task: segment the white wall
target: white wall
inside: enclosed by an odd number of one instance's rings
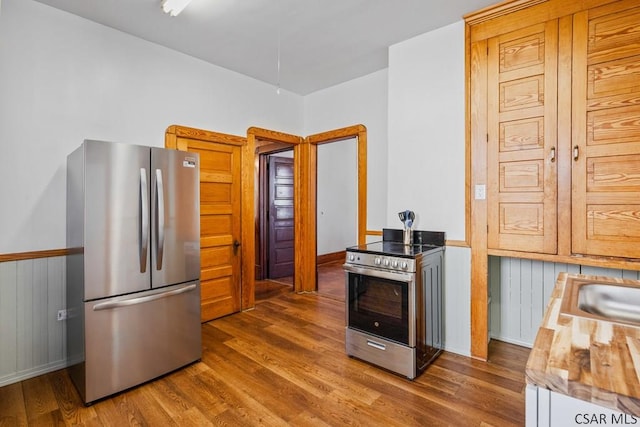
[[[162,147],[166,126],[177,124],[242,135],[250,125],[306,135],[361,123],[368,128],[368,229],[400,228],[397,212],[408,208],[417,212],[416,228],[447,231],[447,239],[464,240],[464,24],[460,22],[392,46],[389,53],[389,68],[303,97],[283,91],[278,96],[274,87],[32,1],[2,0],[0,19],[0,195],[0,253],[65,248],[65,157],[86,138],[121,141]],[[445,276],[447,348],[460,353],[468,353],[469,298],[469,249],[447,248]],[[338,229],[340,216],[318,231],[319,240],[327,232]],[[351,244],[350,240],[320,251],[333,252]]]
[[[464,23],[461,21],[392,46],[389,51],[388,92],[389,107],[388,126],[388,177],[387,226],[397,228],[401,226],[397,213],[408,208],[416,212],[415,229],[445,231],[448,240],[465,240],[465,160]],[[445,301],[445,348],[450,351],[466,355],[470,354],[470,248],[447,247],[445,255],[444,297]]]
[[[303,98],[283,90],[278,96],[275,87],[125,34],[34,1],[3,0],[0,18],[0,201],[0,253],[66,248],[65,227],[66,155],[88,138],[127,142],[144,145],[163,146],[165,129],[170,125],[177,124],[245,136],[248,126],[258,126],[303,135]]]
[[[465,178],[465,162],[464,23],[461,21],[392,46],[389,52],[389,120],[388,188],[387,219],[388,225],[400,225],[397,213],[408,208],[416,212],[415,228],[446,231],[448,240],[465,240],[465,205],[464,200]]]
[[[342,251],[347,247],[357,244],[357,209],[358,197],[357,174],[357,147],[355,138],[347,140],[326,144],[318,146],[317,162],[318,166],[317,173],[317,254],[320,255]]]
[[[381,230],[385,223],[387,179],[387,70],[382,70],[371,74],[306,96],[304,100],[304,119],[305,127],[304,136],[358,124],[364,125],[367,129],[367,216],[368,222],[367,229]],[[356,244],[357,234],[357,187],[352,187],[357,181],[357,160],[354,140],[320,146],[318,154],[318,254],[336,252]]]

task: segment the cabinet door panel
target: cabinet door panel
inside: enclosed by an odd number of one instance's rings
[[[500,123],[499,138],[500,151],[504,153],[510,151],[519,151],[543,148],[544,142],[544,121],[542,117],[533,117],[524,119],[508,121]]]
[[[606,8],[599,8],[577,14],[574,21],[573,143],[575,147],[572,173],[572,252],[582,254],[637,258],[640,254],[640,23],[640,7],[608,13]]]
[[[640,9],[636,8],[627,10],[621,13],[609,14],[602,16],[593,18],[589,20],[588,29],[589,33],[588,46],[589,55],[588,62],[590,64],[605,62],[618,57],[636,55],[640,54]]]
[[[489,224],[488,247],[494,249],[549,253],[554,254],[557,249],[557,170],[554,155],[556,145],[557,111],[557,60],[558,22],[554,20],[490,39],[488,43],[488,220]]]

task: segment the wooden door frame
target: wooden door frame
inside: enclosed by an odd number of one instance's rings
[[[276,131],[254,127],[247,129],[247,138],[175,125],[169,126],[165,134],[165,148],[186,150],[177,143],[178,137],[242,146],[242,165],[241,188],[242,192],[241,213],[241,309],[246,310],[255,307],[255,292],[256,226],[258,202],[257,181],[257,169],[260,155],[272,151],[280,151],[284,148],[293,147],[294,155],[294,242],[295,248],[294,271],[294,292],[314,292],[317,288],[316,208],[317,168],[317,145],[353,139],[357,141],[358,174],[358,244],[365,244],[367,235],[380,235],[380,231],[367,231],[367,131],[364,125],[360,124],[303,137]]]
[[[316,194],[317,184],[317,146],[330,143],[354,139],[357,145],[357,171],[358,193],[357,218],[357,244],[366,244],[366,235],[379,235],[379,232],[367,231],[367,131],[364,125],[359,124],[352,126],[333,130],[308,136],[305,139],[310,145],[311,154],[310,159],[311,177],[312,181],[310,184],[313,189],[313,197],[310,201],[313,213],[314,229],[315,229],[317,202]],[[314,255],[314,272],[316,268],[315,264],[316,258]]]
[[[366,243],[366,234],[380,234],[366,231],[367,206],[367,152],[366,148],[367,140],[365,125],[356,125],[348,127],[312,135],[305,138],[276,131],[254,127],[247,129],[247,143],[243,150],[243,169],[242,178],[243,186],[242,243],[243,265],[242,309],[251,309],[255,304],[255,262],[256,250],[255,231],[257,215],[258,201],[256,169],[259,163],[259,155],[264,153],[264,147],[280,144],[276,150],[282,150],[282,145],[293,145],[294,157],[294,243],[295,248],[294,263],[294,292],[314,292],[317,288],[317,241],[316,230],[317,146],[322,144],[357,138],[358,164],[358,244]]]
[[[258,223],[259,193],[258,189],[259,175],[259,155],[281,150],[285,148],[293,147],[294,157],[294,240],[295,253],[294,268],[294,291],[298,291],[296,285],[298,273],[297,269],[299,237],[299,224],[302,212],[300,212],[304,190],[301,179],[302,166],[305,150],[304,138],[290,134],[251,126],[247,131],[247,145],[243,147],[242,160],[242,247],[243,263],[242,310],[252,309],[255,305],[256,230]]]
[[[213,143],[239,147],[241,155],[240,164],[242,168],[242,155],[247,143],[246,138],[239,136],[210,131],[175,125],[170,125],[165,132],[165,148],[187,151],[189,146],[177,140],[180,138],[199,141],[207,143]],[[244,287],[243,278],[243,268],[246,263],[243,258],[245,255],[241,250],[240,268],[237,274],[239,275],[238,280],[241,295],[239,309],[243,310],[243,304],[242,295]],[[243,246],[242,237],[244,233],[242,215],[242,200],[241,198],[240,215],[240,232],[241,246]],[[239,185],[242,193],[242,175]]]

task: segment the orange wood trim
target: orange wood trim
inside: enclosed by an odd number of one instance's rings
[[[82,252],[82,249],[56,249],[52,250],[32,251],[27,252],[15,253],[0,254],[0,262],[20,261],[24,260],[45,258],[54,257],[65,256],[76,253]]]
[[[287,151],[293,148],[291,143],[283,143],[264,140],[256,140],[255,145],[256,146],[255,151],[257,155],[264,154],[270,154],[282,151]]]
[[[316,261],[317,265],[329,263],[339,261],[345,261],[346,251],[338,251],[340,252],[336,252],[320,255],[318,255]]]
[[[472,197],[471,202],[471,356],[478,359],[487,360],[488,354],[488,280],[487,229],[488,213],[486,200],[476,200]],[[481,41],[471,44],[468,59],[469,63],[470,81],[478,83],[470,87],[471,104],[470,109],[470,139],[473,167],[471,173],[471,186],[487,184],[487,106],[473,104],[487,99],[487,41]]]
[[[503,257],[519,258],[557,263],[564,263],[598,267],[629,270],[640,271],[640,259],[589,256],[573,255],[566,256],[535,253],[510,251],[504,250],[488,249],[488,255]]]
[[[242,190],[241,213],[242,217],[241,224],[241,228],[242,244],[241,248],[242,258],[242,279],[241,306],[242,310],[248,310],[255,306],[255,263],[256,252],[255,231],[256,209],[257,209],[255,197],[255,172],[256,164],[255,143],[256,145],[255,135],[247,133],[247,144],[242,148],[242,169],[241,186]]]
[[[471,192],[472,171],[471,126],[467,125],[471,122],[471,67],[470,60],[471,56],[470,27],[468,23],[465,26],[465,106],[465,137],[465,213],[465,240],[466,246],[471,247]]]
[[[308,154],[304,138],[282,132],[255,127],[250,127],[247,131],[247,144],[243,152],[243,201],[242,205],[243,219],[243,293],[242,298],[244,310],[251,308],[255,305],[255,274],[256,252],[255,223],[257,216],[258,203],[255,178],[259,155],[268,152],[289,147],[293,147],[294,157],[294,292],[300,292],[311,291],[315,290],[315,221],[312,229],[307,223],[315,220],[315,210],[309,215],[308,166]],[[313,272],[309,269],[310,259],[313,266]],[[313,229],[313,236],[306,230]]]
[[[467,16],[467,22],[472,26],[471,35],[471,42],[479,41],[520,29],[525,27],[559,18],[608,4],[622,4],[623,0],[583,0],[579,1],[557,0],[511,0],[485,10],[485,17],[474,18],[476,13]],[[491,14],[489,9],[494,9],[496,13]]]
[[[567,16],[559,19],[558,42],[558,94],[557,99],[558,103],[557,136],[557,210],[557,254],[561,256],[569,256],[571,252],[571,213],[572,197],[571,193],[572,169],[571,160],[572,123],[572,81],[574,77],[572,71],[573,16]]]
[[[357,138],[357,158],[358,165],[357,169],[358,177],[358,244],[365,244],[367,232],[367,131],[365,125],[360,124],[312,135],[304,138],[313,147],[327,143],[336,142],[348,139]],[[316,188],[315,178],[317,169],[317,163],[314,159],[312,165],[314,189]],[[314,199],[314,206],[313,215],[315,215],[315,196]]]
[[[445,246],[453,247],[470,248],[470,246],[466,241],[456,240],[446,240],[445,242]]]
[[[177,150],[178,149],[177,144],[177,137],[175,133],[175,126],[170,126],[165,133],[165,148]],[[170,133],[169,131],[170,129],[174,130]]]
[[[363,124],[359,124],[343,128],[336,129],[312,135],[306,137],[307,141],[312,144],[322,144],[334,142],[352,138],[357,137],[362,133],[366,133],[366,128]]]
[[[530,7],[537,4],[546,2],[549,0],[506,0],[491,6],[489,6],[463,16],[464,20],[470,25],[476,25],[480,23]]]
[[[374,230],[366,230],[366,235],[375,236],[382,236],[383,234],[383,232],[382,231]]]
[[[165,136],[165,147],[170,148],[176,148],[176,138],[182,137],[206,141],[222,143],[241,146],[246,144],[246,138],[240,136],[216,132],[182,126],[176,125],[170,125],[167,129],[165,134],[175,135],[171,137]],[[172,144],[172,146],[166,144]]]
[[[300,266],[300,274],[295,275],[294,288],[300,292],[314,292],[317,288],[317,267],[316,263],[317,251],[317,237],[316,233],[317,227],[316,213],[317,207],[317,175],[316,171],[317,161],[317,146],[305,142],[296,146],[297,153],[294,148],[294,158],[300,157],[298,176],[299,197],[295,201],[295,207],[296,223],[300,225],[299,232],[296,225],[296,249],[301,248],[295,252],[296,264]]]
[[[271,130],[255,127],[250,127],[247,131],[247,135],[252,135],[255,137],[256,141],[260,140],[264,140],[283,143],[296,144],[300,144],[304,139],[303,137],[277,131]]]
[[[367,214],[367,170],[368,166],[367,161],[367,135],[366,128],[363,125],[358,135],[358,146],[357,150],[358,162],[358,244],[366,244]]]

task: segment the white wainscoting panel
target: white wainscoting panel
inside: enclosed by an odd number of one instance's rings
[[[538,329],[542,322],[545,310],[559,272],[617,277],[640,280],[640,272],[616,269],[611,269],[568,264],[547,262],[505,257],[489,257],[489,284],[490,290],[489,325],[491,338],[532,348]]]
[[[65,284],[66,280],[65,257],[46,258],[6,262],[0,263],[0,387],[58,369],[66,366],[66,341],[65,320],[57,321],[57,311],[65,308]]]
[[[470,333],[471,323],[470,313],[471,249],[467,248],[447,246],[445,253],[445,262],[443,282],[444,286],[444,301],[443,305],[445,350],[459,354],[469,356],[471,343]]]

